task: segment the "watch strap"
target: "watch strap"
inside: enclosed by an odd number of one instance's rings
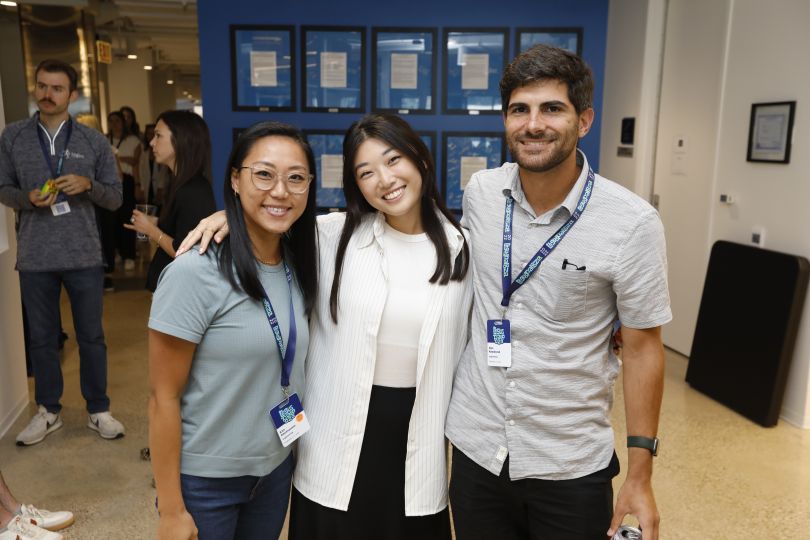
[[[637,447],[649,450],[653,457],[657,456],[659,444],[659,438],[652,438],[641,436],[627,436],[627,447]]]

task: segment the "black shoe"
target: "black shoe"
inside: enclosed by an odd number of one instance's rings
[[[104,291],[107,292],[112,292],[115,290],[112,278],[104,276]]]

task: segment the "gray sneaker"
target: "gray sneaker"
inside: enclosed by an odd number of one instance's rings
[[[62,427],[63,423],[59,415],[48,412],[44,406],[39,405],[37,414],[33,416],[26,428],[16,437],[16,444],[19,446],[29,446],[40,442],[50,433]]]
[[[105,439],[116,439],[124,436],[125,429],[122,423],[112,417],[109,411],[89,415],[87,426],[91,429],[98,432],[101,437]]]

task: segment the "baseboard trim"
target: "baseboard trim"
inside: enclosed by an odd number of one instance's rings
[[[780,413],[780,419],[781,419],[794,426],[801,429],[810,429],[810,419],[806,415],[794,410],[783,407]]]
[[[0,422],[0,439],[5,436],[8,431],[23,411],[27,408],[29,401],[28,392],[25,392],[20,398],[18,402]]]

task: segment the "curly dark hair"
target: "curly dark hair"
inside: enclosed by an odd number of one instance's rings
[[[593,91],[594,84],[592,72],[584,60],[575,54],[563,49],[540,44],[533,47],[515,57],[509,65],[505,68],[499,84],[504,114],[507,110],[512,92],[516,89],[542,80],[556,80],[566,83],[568,90],[568,97],[578,114],[592,107]]]

